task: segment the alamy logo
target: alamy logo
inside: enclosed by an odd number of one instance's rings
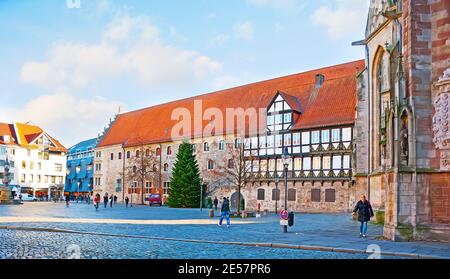
[[[381,249],[379,245],[375,244],[371,244],[367,246],[366,253],[370,254],[368,258],[369,259],[381,259]]]
[[[77,9],[81,8],[81,0],[66,0],[66,4],[67,8],[72,9],[77,8]]]
[[[81,257],[81,251],[80,246],[79,246],[75,244],[70,244],[72,245],[67,246],[66,252],[68,253],[68,259],[80,259]]]

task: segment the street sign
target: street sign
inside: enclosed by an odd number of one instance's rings
[[[287,210],[282,210],[280,213],[280,219],[284,220],[288,220],[289,216],[289,214]]]
[[[288,220],[281,219],[280,221],[280,225],[283,226],[288,226]]]

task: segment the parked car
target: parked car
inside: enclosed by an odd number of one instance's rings
[[[152,206],[154,204],[159,204],[157,205],[162,206],[162,199],[160,194],[151,194],[149,197],[149,205]]]
[[[34,196],[30,194],[26,193],[22,193],[21,196],[22,194],[22,201],[37,201],[37,198]]]

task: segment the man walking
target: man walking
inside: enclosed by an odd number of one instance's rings
[[[111,209],[113,204],[114,199],[113,195],[111,195],[109,200],[110,204]]]
[[[216,196],[213,202],[215,210],[216,211],[217,211],[218,201],[217,197]]]
[[[129,200],[128,195],[125,199],[126,208],[128,208]]]
[[[223,202],[221,209],[221,215],[220,220],[218,225],[221,226],[222,226],[223,219],[226,218],[227,223],[227,227],[230,227],[230,218],[229,214],[230,210],[229,201],[228,199],[224,197]]]
[[[370,218],[374,216],[374,215],[370,202],[367,200],[365,195],[362,195],[360,201],[358,201],[353,211],[354,213],[358,212],[358,220],[361,224],[360,229],[360,237],[366,238],[367,229],[367,225]]]
[[[104,208],[107,208],[108,201],[108,197],[106,193],[103,198],[104,206]]]
[[[117,202],[117,198],[118,199],[116,195],[114,195],[114,204],[118,203]]]

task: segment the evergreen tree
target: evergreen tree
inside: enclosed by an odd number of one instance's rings
[[[200,188],[201,186],[200,173],[196,159],[193,153],[192,144],[186,143],[181,144],[179,148],[175,164],[173,170],[169,191],[168,206],[173,207],[194,208],[199,206],[200,202]]]

